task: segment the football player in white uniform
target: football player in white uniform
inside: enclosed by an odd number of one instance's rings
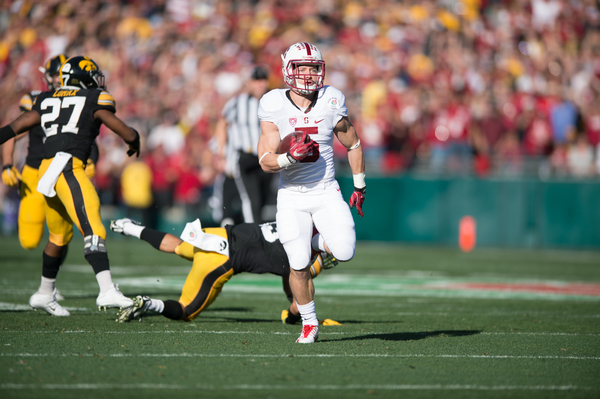
[[[303,328],[297,343],[314,343],[318,337],[318,323],[314,302],[314,288],[307,265],[311,259],[311,251],[326,251],[340,261],[348,261],[354,257],[356,240],[355,227],[351,212],[343,198],[335,175],[332,144],[334,134],[348,150],[348,159],[353,175],[355,189],[350,200],[350,208],[356,206],[358,213],[363,217],[362,206],[366,189],[363,151],[356,131],[349,119],[343,93],[333,87],[324,85],[325,63],[318,48],[309,43],[302,42],[291,45],[282,56],[282,68],[285,81],[290,89],[275,89],[264,95],[260,101],[258,113],[261,121],[261,135],[258,145],[259,162],[264,171],[273,173],[280,172],[276,219],[280,238],[289,259],[291,269],[289,283],[303,320]],[[283,138],[295,131],[301,142],[292,139],[289,150],[280,148]],[[313,221],[319,233],[312,238]]]

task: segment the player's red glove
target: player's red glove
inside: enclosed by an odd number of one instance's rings
[[[288,159],[292,163],[300,162],[301,161],[308,156],[312,154],[316,143],[309,137],[307,132],[304,132],[301,138],[298,142],[294,139],[290,146],[290,150],[287,154]]]
[[[366,186],[360,189],[355,187],[353,192],[349,201],[349,204],[351,209],[355,206],[360,216],[363,217],[364,215],[363,216],[362,206],[364,202],[366,190]]]

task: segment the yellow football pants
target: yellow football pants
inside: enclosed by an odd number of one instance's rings
[[[193,246],[183,241],[175,250],[178,255],[189,260],[193,260],[193,265],[185,281],[179,301],[185,309],[186,315],[186,320],[193,320],[217,298],[221,291],[224,284],[230,279],[234,272],[227,256],[217,253],[204,251]],[[209,228],[203,229],[206,233],[216,235],[227,238],[226,230],[223,228]]]
[[[45,212],[45,197],[37,191],[38,177],[38,169],[25,165],[21,173],[20,196],[21,196],[18,219],[18,234],[21,246],[25,249],[35,249],[39,244],[43,235],[44,230]]]
[[[84,164],[80,159],[72,157],[68,162],[55,187],[56,197],[45,197],[46,203],[46,220],[50,236],[49,241],[59,246],[67,245],[71,240],[73,235],[73,223],[77,226],[83,237],[96,235],[104,239],[106,238],[106,230],[102,222],[100,214],[100,202],[95,188],[85,173]],[[43,175],[53,159],[44,159],[40,167],[39,176]]]

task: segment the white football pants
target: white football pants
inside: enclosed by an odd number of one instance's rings
[[[278,192],[276,221],[279,238],[288,256],[290,267],[296,270],[301,270],[307,267],[310,260],[313,223],[323,238],[325,243],[337,260],[346,262],[354,257],[356,243],[355,226],[349,206],[344,200],[337,181],[333,180],[326,183],[322,182],[308,185],[280,185]]]

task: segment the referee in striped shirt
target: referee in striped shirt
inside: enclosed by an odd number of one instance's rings
[[[267,203],[272,192],[274,174],[265,173],[260,166],[257,154],[257,146],[261,132],[257,111],[260,98],[268,91],[268,72],[263,66],[257,66],[252,69],[249,79],[246,84],[246,90],[232,98],[225,105],[216,128],[216,135],[222,137],[219,141],[224,142],[227,169],[231,170],[240,196],[243,219],[247,223],[259,223],[264,220],[261,216],[263,208]],[[226,204],[227,199],[223,198]]]

